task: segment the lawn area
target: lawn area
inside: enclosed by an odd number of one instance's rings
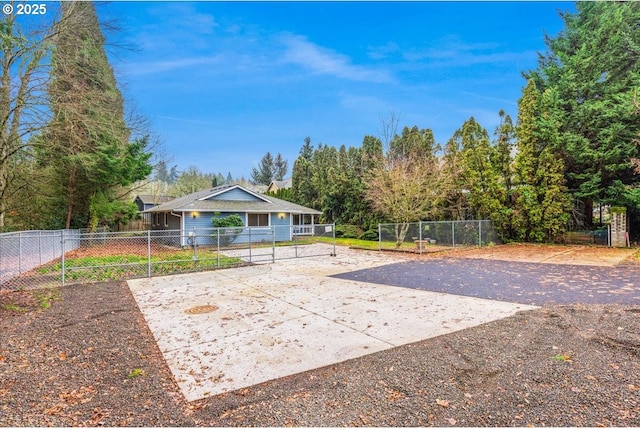
[[[354,238],[342,238],[322,237],[310,237],[297,241],[299,243],[311,243],[318,242],[330,244],[334,244],[342,246],[346,246],[354,248],[370,250],[377,250],[381,249],[386,250],[396,250],[413,252],[417,251],[417,247],[415,243],[408,243],[406,242],[401,245],[399,249],[396,249],[395,242],[384,242],[380,243],[377,241],[365,240]]]
[[[205,253],[206,257],[200,257],[196,260],[193,259],[193,252],[188,250],[178,250],[174,252],[166,252],[156,255],[152,255],[150,259],[146,256],[137,254],[97,255],[65,259],[65,281],[78,282],[85,282],[115,280],[120,280],[149,275],[149,261],[151,266],[151,274],[155,276],[209,269],[225,268],[242,264],[242,259],[235,257],[229,257],[215,253]],[[42,275],[51,274],[59,274],[62,270],[62,262],[58,261],[37,269],[37,273]]]

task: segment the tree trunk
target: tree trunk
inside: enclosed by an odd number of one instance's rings
[[[395,228],[396,238],[396,244],[395,248],[398,249],[402,244],[403,243],[409,228],[410,224],[408,223],[398,223],[400,224],[396,224]]]

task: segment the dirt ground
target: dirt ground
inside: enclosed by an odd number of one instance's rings
[[[426,426],[637,426],[640,420],[640,306],[591,304],[549,305],[484,325],[190,403],[184,401],[125,282],[113,282],[56,289],[0,293],[0,426],[73,426],[77,425],[136,426],[347,426],[387,425]],[[638,265],[638,257],[629,253],[623,263]],[[504,246],[506,254],[518,254],[513,246]],[[466,251],[457,251],[446,256],[462,257]],[[530,246],[521,251],[531,255]]]
[[[520,244],[508,244],[480,248],[476,247],[470,248],[463,248],[453,252],[446,252],[446,256],[522,262],[580,265],[605,266],[613,266],[623,263],[637,262],[638,248],[614,248],[597,246],[575,245]]]

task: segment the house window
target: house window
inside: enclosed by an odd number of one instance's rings
[[[248,214],[248,227],[263,226],[269,226],[269,214]]]

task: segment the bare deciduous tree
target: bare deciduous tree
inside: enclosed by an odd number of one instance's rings
[[[431,215],[434,209],[434,205],[437,200],[440,186],[439,181],[439,164],[427,156],[415,158],[397,157],[387,154],[370,172],[366,182],[365,197],[373,209],[379,212],[392,221],[399,223],[396,229],[396,249],[400,246],[404,240],[409,227],[408,223],[418,221]]]
[[[7,212],[19,208],[20,199],[15,196],[29,187],[29,178],[24,175],[28,172],[23,167],[32,147],[38,140],[31,137],[45,126],[48,120],[46,106],[46,88],[49,66],[47,62],[47,55],[54,30],[53,21],[40,28],[26,28],[34,27],[33,23],[23,26],[17,14],[4,14],[0,20],[0,229],[5,226],[5,216]]]

